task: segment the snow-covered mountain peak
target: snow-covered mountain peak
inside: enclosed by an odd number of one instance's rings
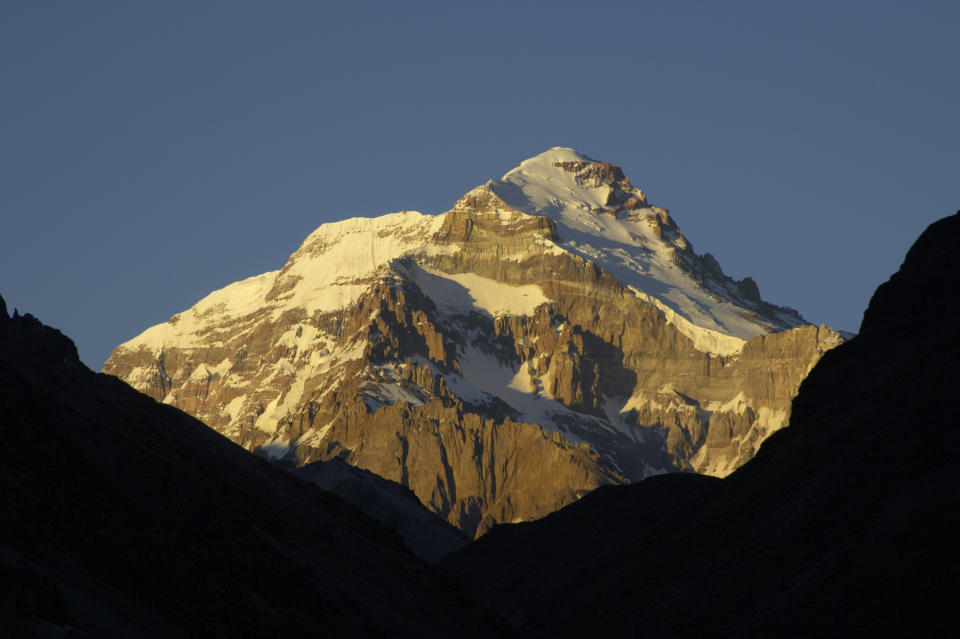
[[[784,424],[796,386],[822,352],[839,340],[828,329],[809,326],[793,311],[764,303],[753,280],[734,281],[710,255],[698,256],[665,209],[649,204],[618,167],[564,148],[553,148],[465,194],[445,212],[430,216],[411,211],[324,224],[311,233],[280,269],[227,286],[117,348],[104,369],[160,400],[189,411],[246,448],[301,463],[338,457],[408,485],[433,510],[472,535],[496,523],[541,516],[597,486],[683,468],[725,474],[750,457],[763,437]],[[549,482],[540,481],[544,467],[551,468]]]
[[[645,193],[632,185],[619,166],[594,160],[572,149],[556,147],[522,163],[499,180],[490,181],[486,187],[511,208],[529,215],[547,217],[555,222],[560,247],[600,265],[639,297],[656,305],[683,332],[708,351],[728,355],[739,350],[745,340],[770,331],[803,325],[805,321],[793,311],[766,305],[746,282],[737,282],[723,274],[713,258],[699,257],[666,209],[648,204]]]
[[[504,176],[504,180],[511,174],[521,171],[532,173],[538,172],[547,167],[553,167],[555,163],[570,162],[596,162],[593,159],[585,155],[570,147],[553,147],[537,155],[522,161],[520,165]]]
[[[665,209],[647,204],[644,193],[633,186],[618,166],[594,160],[570,148],[556,147],[525,161],[501,178],[469,191],[448,212],[429,216],[415,211],[403,211],[374,218],[351,218],[322,225],[309,235],[281,269],[230,286],[212,294],[168,323],[149,330],[135,340],[160,348],[178,343],[202,328],[267,309],[273,318],[291,311],[313,314],[351,308],[381,272],[388,272],[397,259],[411,259],[434,275],[422,282],[440,307],[449,308],[450,274],[469,279],[470,273],[485,280],[458,281],[464,308],[487,310],[492,317],[507,311],[477,292],[497,290],[505,301],[516,296],[508,281],[504,290],[486,281],[501,278],[504,264],[575,256],[602,268],[639,299],[656,306],[673,325],[704,351],[725,356],[738,352],[746,339],[806,323],[795,312],[764,304],[751,279],[738,282],[726,277],[712,256],[698,256]],[[493,256],[491,264],[482,264],[481,255]],[[526,300],[540,299],[528,294]]]
[[[629,205],[635,208],[646,201],[642,192],[632,187],[618,166],[597,161],[570,148],[554,147],[543,153],[524,161],[517,167],[492,184],[499,195],[511,206],[528,213],[542,214],[561,205],[567,208],[578,208],[595,211],[622,208],[631,195],[635,196]]]

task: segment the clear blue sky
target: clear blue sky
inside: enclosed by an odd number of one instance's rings
[[[308,233],[325,221],[409,209],[442,213],[463,193],[551,146],[571,146],[599,160],[617,163],[652,202],[667,207],[699,253],[712,252],[730,275],[755,278],[766,300],[795,307],[810,321],[856,331],[872,290],[898,267],[907,248],[928,223],[960,209],[960,2],[434,2],[39,2],[0,0],[0,291],[10,306],[34,314],[73,337],[85,362],[97,370],[114,346],[182,310],[216,287],[281,266]]]

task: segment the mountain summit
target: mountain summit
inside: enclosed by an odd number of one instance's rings
[[[715,259],[709,255],[699,256],[664,208],[648,205],[643,191],[633,186],[618,166],[593,160],[571,149],[556,147],[523,163],[500,179],[486,185],[512,208],[530,215],[542,215],[554,220],[565,249],[597,264],[616,276],[627,289],[658,306],[678,329],[707,350],[729,355],[739,351],[743,341],[768,332],[801,326],[807,324],[794,309],[776,307],[762,302],[755,283],[750,279],[735,281],[724,275]]]
[[[651,205],[617,166],[555,147],[465,194],[446,214],[428,215],[410,211],[324,224],[311,233],[281,269],[231,284],[116,349],[103,369],[159,400],[179,407],[249,449],[302,464],[337,457],[410,487],[425,505],[473,536],[496,523],[541,517],[601,484],[622,483],[675,469],[725,475],[752,457],[763,438],[785,424],[799,383],[824,351],[843,341],[834,330],[808,325],[795,311],[763,302],[754,281],[729,279],[711,255],[697,255],[666,209]]]

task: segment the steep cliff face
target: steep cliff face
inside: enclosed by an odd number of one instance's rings
[[[833,330],[807,325],[795,311],[763,303],[752,280],[731,281],[710,255],[698,256],[665,209],[651,206],[615,165],[595,162],[568,149],[553,149],[469,193],[442,216],[407,212],[324,225],[308,237],[282,269],[230,285],[115,350],[104,369],[157,399],[185,410],[247,448],[302,463],[338,457],[410,487],[427,506],[471,535],[480,534],[495,523],[541,517],[602,484],[622,483],[674,469],[725,475],[752,457],[761,440],[785,423],[797,386],[823,352],[843,341]]]

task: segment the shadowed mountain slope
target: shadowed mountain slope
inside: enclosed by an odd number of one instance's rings
[[[440,564],[472,587],[479,597],[502,610],[526,636],[609,636],[688,637],[708,632],[713,636],[955,636],[960,627],[953,598],[960,572],[956,540],[960,527],[960,433],[954,400],[960,359],[960,255],[960,213],[932,224],[910,250],[899,272],[877,290],[866,313],[859,336],[825,355],[803,383],[793,406],[790,426],[769,437],[754,459],[723,481],[676,475],[649,479],[635,485],[601,490],[539,522],[497,527],[479,541]]]
[[[138,393],[111,376],[94,374],[79,362],[72,341],[28,315],[9,317],[0,299],[0,461],[0,635],[14,637],[40,634],[101,637],[444,636],[457,624],[468,634],[498,634],[492,617],[461,599],[456,589],[408,552],[397,535],[344,501],[247,452],[189,416]]]
[[[383,523],[400,534],[412,552],[428,562],[435,562],[445,555],[462,548],[469,543],[469,539],[461,532],[424,507],[413,492],[399,484],[357,467],[351,466],[338,457],[327,461],[317,461],[292,470],[299,477],[337,495],[356,506],[373,519]]]

